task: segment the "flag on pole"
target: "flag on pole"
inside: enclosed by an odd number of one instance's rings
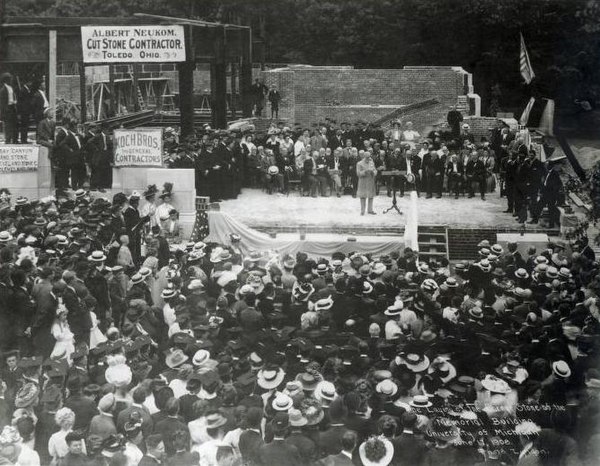
[[[535,74],[532,68],[529,57],[522,34],[520,32],[520,72],[526,84],[530,84],[533,79],[535,78]]]
[[[554,136],[553,127],[554,129],[554,120],[555,104],[554,100],[550,99],[544,99],[547,101],[539,122],[538,130],[548,136]]]
[[[531,111],[535,102],[535,98],[531,97],[519,120],[520,125],[524,126],[528,126],[527,125]]]

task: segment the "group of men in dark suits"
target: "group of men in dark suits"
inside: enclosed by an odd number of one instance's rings
[[[51,149],[50,156],[55,172],[55,183],[57,190],[63,190],[70,187],[75,190],[83,188],[85,183],[89,180],[89,187],[94,190],[103,191],[112,187],[113,140],[104,124],[96,125],[90,125],[85,132],[78,129],[77,121],[68,117],[55,130],[54,140],[50,139],[49,128],[50,124],[46,119],[41,121],[38,130],[38,140]]]
[[[0,121],[2,121],[6,144],[28,144],[28,133],[31,121],[36,125],[43,119],[45,110],[48,109],[48,101],[45,92],[45,85],[43,80],[36,78],[29,82],[21,83],[17,76],[16,81],[10,73],[4,73],[0,78]]]

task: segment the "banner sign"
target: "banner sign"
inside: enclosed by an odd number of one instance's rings
[[[182,62],[186,60],[185,47],[184,28],[180,25],[153,25],[151,26],[81,26],[81,34],[83,58],[84,63],[161,62]]]
[[[162,167],[162,155],[163,149],[162,132],[162,128],[137,128],[133,129],[115,129],[114,134],[114,163],[116,167],[123,167],[140,166]]]
[[[38,169],[38,164],[39,146],[31,145],[0,145],[0,173],[35,171]]]

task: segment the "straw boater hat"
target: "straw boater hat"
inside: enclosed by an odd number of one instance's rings
[[[493,393],[505,394],[510,393],[511,389],[507,382],[493,375],[488,375],[481,381],[481,385],[487,390]]]
[[[382,436],[377,437],[371,437],[362,443],[359,448],[359,454],[361,462],[365,466],[388,466],[392,460],[394,453],[394,446],[388,439]]]
[[[285,376],[285,372],[281,368],[277,367],[262,368],[257,374],[257,383],[260,387],[264,389],[269,390],[273,389],[279,386],[283,381]]]
[[[433,361],[431,365],[428,370],[428,373],[431,374],[435,372],[443,383],[445,384],[455,378],[457,374],[456,368],[449,362],[447,358],[441,356],[437,356]]]
[[[375,391],[380,394],[388,396],[393,396],[398,392],[398,387],[396,383],[391,380],[387,379],[379,382],[376,386]]]
[[[316,387],[314,393],[314,397],[319,400],[325,403],[331,402],[335,399],[337,395],[336,391],[335,386],[332,382],[326,381],[320,381]]]
[[[190,358],[181,350],[181,349],[178,348],[167,351],[165,362],[168,367],[172,369],[180,366]]]
[[[415,353],[407,353],[396,357],[396,364],[398,365],[403,364],[407,366],[410,371],[417,373],[422,372],[426,370],[430,365],[430,361],[427,356]]]
[[[432,406],[432,403],[427,395],[415,395],[409,403],[410,406],[414,408],[427,408]]]
[[[565,379],[569,378],[571,374],[571,370],[567,363],[562,360],[557,361],[553,362],[552,367],[553,374],[559,378],[564,379]]]
[[[404,307],[403,302],[402,300],[396,300],[393,305],[389,306],[384,312],[385,315],[390,316],[395,316],[400,315]]]
[[[278,393],[275,397],[272,402],[272,407],[275,411],[286,412],[293,407],[293,401],[291,397],[283,393]]]

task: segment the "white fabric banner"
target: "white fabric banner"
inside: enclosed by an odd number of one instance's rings
[[[316,257],[329,257],[335,252],[342,252],[346,254],[356,251],[366,254],[371,254],[376,257],[382,255],[389,254],[394,251],[402,251],[405,240],[401,237],[384,236],[356,237],[356,241],[348,241],[343,235],[329,234],[315,234],[307,233],[305,239],[301,240],[299,234],[278,234],[275,238],[255,230],[238,221],[225,213],[217,211],[208,211],[209,234],[203,241],[208,242],[216,242],[227,245],[231,242],[229,236],[232,232],[241,236],[240,247],[245,254],[252,250],[259,251],[273,250],[283,255],[288,254],[293,255],[301,251]]]

